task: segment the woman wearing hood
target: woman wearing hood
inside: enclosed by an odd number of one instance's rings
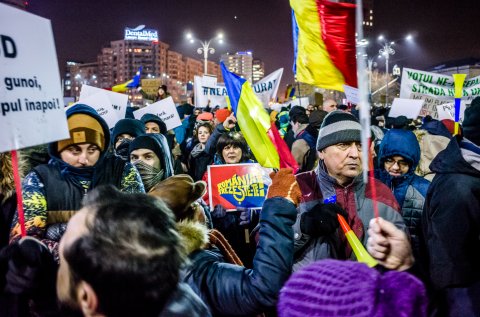
[[[83,104],[77,104],[66,111],[70,138],[49,144],[49,152],[51,159],[48,164],[43,164],[36,167],[23,179],[23,204],[25,216],[26,235],[35,237],[45,243],[58,261],[58,243],[64,232],[68,221],[75,212],[80,209],[82,199],[90,190],[101,185],[110,184],[115,186],[124,192],[133,193],[141,193],[145,191],[137,170],[131,164],[120,159],[106,159],[107,148],[110,143],[110,133],[106,123],[93,108]],[[18,241],[22,235],[17,213],[15,215],[10,236],[10,242]]]
[[[419,235],[421,232],[421,218],[426,195],[430,182],[414,173],[420,159],[420,148],[418,142],[414,133],[410,131],[401,129],[391,129],[385,135],[380,145],[378,156],[378,168],[375,173],[377,178],[387,185],[392,191],[401,208],[404,220],[409,229],[411,235],[414,254],[418,259],[419,251]]]

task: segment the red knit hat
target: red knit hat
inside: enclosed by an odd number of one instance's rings
[[[215,116],[217,120],[221,123],[223,123],[226,119],[226,118],[230,116],[231,112],[231,111],[226,108],[221,108],[223,109],[220,109],[215,112]]]
[[[203,112],[198,115],[196,120],[199,121],[212,121],[213,119],[213,114],[209,112]]]

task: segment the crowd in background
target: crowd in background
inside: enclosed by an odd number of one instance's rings
[[[208,192],[208,166],[257,162],[233,114],[228,108],[194,107],[189,100],[176,108],[183,124],[170,131],[157,115],[146,114],[139,120],[133,118],[131,111],[110,130],[104,120],[88,105],[78,104],[66,111],[71,138],[21,151],[22,192],[26,237],[22,237],[10,153],[0,153],[0,316],[7,316],[272,316],[480,316],[480,105],[480,98],[476,98],[466,110],[460,134],[453,136],[453,121],[440,121],[428,116],[419,120],[388,117],[388,109],[380,108],[372,110],[371,147],[375,175],[365,184],[362,178],[361,128],[356,107],[339,104],[330,98],[321,105],[283,107],[278,105],[267,110],[298,165],[298,172],[290,169],[270,170],[272,182],[262,209],[242,208],[232,211],[219,204],[210,208]],[[340,226],[338,215],[342,215],[363,245],[379,264],[372,269],[358,261]],[[168,96],[167,87],[161,86],[155,100]]]

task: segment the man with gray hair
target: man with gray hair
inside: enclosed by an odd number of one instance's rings
[[[373,182],[377,197],[374,203],[370,184],[365,184],[362,179],[361,145],[360,141],[361,131],[361,125],[353,115],[342,111],[333,111],[326,116],[320,128],[316,146],[320,160],[317,168],[313,171],[297,174],[297,181],[302,192],[302,201],[299,207],[297,221],[294,227],[295,235],[296,256],[294,270],[319,259],[330,258],[346,259],[355,258],[344,234],[338,230],[339,225],[336,214],[342,214],[354,232],[365,246],[368,238],[367,232],[370,220],[374,217],[373,206],[375,202],[378,206],[379,216],[393,223],[400,229],[406,229],[398,204],[389,188],[377,180],[370,178],[368,182]]]

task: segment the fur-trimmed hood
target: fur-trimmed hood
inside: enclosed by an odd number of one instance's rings
[[[187,255],[188,255],[197,250],[206,248],[209,242],[209,231],[207,227],[197,221],[191,220],[184,220],[177,223],[177,229],[182,239],[182,244],[185,250]]]
[[[15,187],[11,157],[11,152],[6,152],[4,153],[0,153],[0,196],[0,203],[2,203],[8,199],[8,198],[12,197],[15,192]],[[23,177],[24,173],[24,162],[21,155],[19,151],[17,151],[17,155],[19,160],[19,169],[20,177],[24,178]]]

